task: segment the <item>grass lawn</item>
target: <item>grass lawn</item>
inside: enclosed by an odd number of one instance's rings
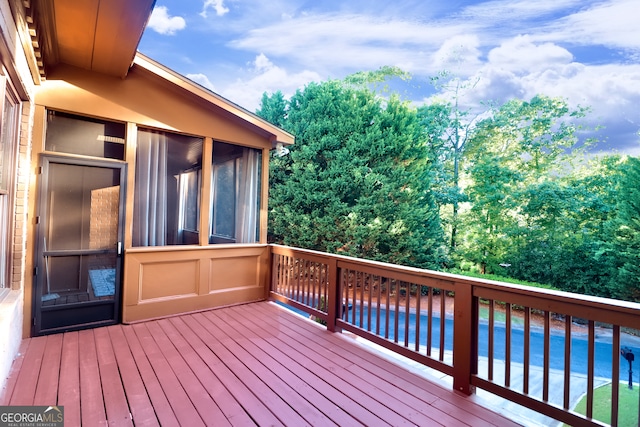
[[[495,322],[506,322],[506,315],[504,311],[494,310],[494,318]],[[480,319],[485,319],[485,320],[489,319],[489,310],[488,306],[484,305],[480,305],[479,312]],[[520,325],[524,324],[524,320],[520,317],[512,316],[512,324],[516,325]]]
[[[628,383],[622,381],[619,385],[618,427],[634,427],[638,426],[638,415],[639,387],[635,383],[633,390],[628,390]],[[611,384],[597,388],[594,392],[593,418],[602,422],[609,424],[611,423]],[[575,411],[584,415],[586,412],[586,396],[584,396],[576,406]]]

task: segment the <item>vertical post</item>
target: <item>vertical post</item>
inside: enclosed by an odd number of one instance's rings
[[[277,285],[278,276],[277,275],[278,271],[281,267],[279,265],[276,261],[276,257],[279,257],[273,251],[273,246],[268,244],[268,273],[267,275],[268,277],[265,289],[265,299],[269,300],[271,292],[274,291]]]
[[[342,300],[340,292],[341,287],[339,281],[340,274],[337,259],[331,256],[327,261],[328,271],[328,284],[327,307],[327,329],[332,332],[341,332],[341,328],[336,325],[336,319],[342,314]]]
[[[628,374],[629,372],[628,383],[628,387],[631,391],[633,388],[633,381],[632,377],[633,375],[632,366],[635,356],[630,348],[624,347],[623,347],[620,352],[623,357],[627,360],[629,365],[629,369]]]
[[[454,389],[464,394],[469,395],[474,393],[474,388],[470,383],[471,375],[477,371],[477,308],[474,303],[473,288],[471,284],[455,282],[454,287],[455,294],[454,297],[454,334],[453,357],[453,385]]]

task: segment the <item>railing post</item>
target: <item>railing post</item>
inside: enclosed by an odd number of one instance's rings
[[[341,332],[341,328],[337,327],[335,320],[341,316],[342,300],[340,293],[340,286],[339,279],[340,273],[338,267],[338,263],[336,258],[330,257],[327,262],[328,270],[328,292],[326,305],[327,309],[327,329],[332,332]]]
[[[474,387],[470,384],[472,374],[477,372],[477,332],[478,328],[477,319],[477,306],[474,302],[473,291],[473,286],[469,284],[457,282],[454,285],[454,332],[453,355],[453,385],[454,389],[462,393],[469,395],[474,393]]]
[[[276,256],[273,252],[273,246],[268,244],[268,255],[267,272],[266,277],[267,275],[265,294],[265,299],[267,300],[271,299],[271,292],[274,291],[277,285],[277,272],[280,267],[276,264],[275,260],[275,256]]]

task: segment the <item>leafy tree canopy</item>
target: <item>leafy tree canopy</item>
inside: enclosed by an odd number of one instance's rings
[[[444,260],[443,239],[437,210],[431,193],[427,145],[415,110],[394,96],[383,100],[370,89],[341,81],[332,80],[320,83],[311,83],[283,103],[281,94],[265,95],[259,114],[297,136],[288,156],[272,157],[270,199],[270,239],[278,243],[419,267],[439,268]],[[361,80],[363,76],[356,76],[346,81]]]

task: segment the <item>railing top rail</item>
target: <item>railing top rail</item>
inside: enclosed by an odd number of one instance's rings
[[[311,250],[271,244],[272,252],[282,254],[304,254],[325,259],[335,259],[341,267],[354,269],[359,266],[378,269],[383,276],[386,271],[391,275],[395,272],[400,272],[420,278],[427,278],[435,280],[454,283],[458,286],[470,286],[476,288],[474,293],[482,298],[484,289],[491,295],[491,291],[506,292],[514,296],[518,295],[520,298],[545,299],[555,303],[578,305],[587,308],[593,308],[601,310],[612,310],[629,315],[636,316],[640,315],[640,303],[631,302],[578,294],[563,291],[533,287],[459,275],[376,261],[361,259],[348,256],[327,253]]]

